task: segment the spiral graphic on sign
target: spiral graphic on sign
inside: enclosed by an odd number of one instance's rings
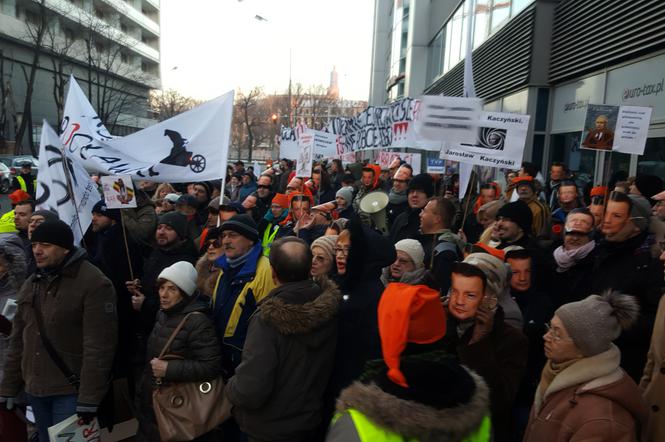
[[[481,127],[479,132],[479,136],[478,145],[481,147],[494,150],[504,150],[505,141],[506,137],[506,129],[500,129],[488,127]]]

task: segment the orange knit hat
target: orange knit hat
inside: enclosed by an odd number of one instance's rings
[[[592,197],[601,196],[606,197],[608,193],[608,189],[607,186],[596,186],[591,189],[590,193],[590,197]]]
[[[15,205],[19,203],[20,202],[25,201],[31,199],[31,195],[26,192],[20,189],[18,189],[8,195],[13,205]]]
[[[378,321],[383,357],[388,369],[387,375],[390,380],[403,387],[408,387],[407,381],[400,369],[400,356],[406,347],[406,343],[427,344],[435,342],[446,336],[446,321],[445,312],[440,297],[439,292],[424,285],[412,285],[401,283],[390,283],[383,292],[378,307]]]
[[[278,204],[281,208],[286,209],[289,207],[289,199],[287,195],[285,194],[280,193],[276,193],[273,198],[271,203],[274,204]]]

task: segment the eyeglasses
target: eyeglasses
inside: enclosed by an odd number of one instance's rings
[[[546,331],[545,335],[549,334],[551,335],[553,340],[558,342],[561,341],[565,341],[572,342],[574,341],[570,338],[563,338],[557,331],[552,328],[551,323],[552,322],[546,322],[545,325],[547,331]]]
[[[348,256],[349,254],[350,248],[343,248],[337,247],[333,250],[335,251],[335,255],[339,255],[340,254],[344,256]]]
[[[409,180],[397,179],[392,179],[393,183],[400,183],[405,184],[409,183]]]
[[[211,247],[212,246],[214,248],[220,248],[222,245],[220,240],[218,239],[214,239],[216,240],[208,240],[206,243],[206,249]]]
[[[266,185],[258,185],[257,188],[260,189],[270,189],[270,186]]]

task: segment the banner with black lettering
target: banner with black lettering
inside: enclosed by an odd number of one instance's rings
[[[186,112],[125,137],[112,137],[106,129],[77,83],[72,76],[65,106],[61,138],[69,154],[79,159],[88,171],[115,175],[122,174],[141,180],[173,183],[221,179],[225,174],[228,153],[233,105],[233,90]]]
[[[65,149],[59,137],[46,121],[44,121],[41,136],[39,154],[40,166],[37,178],[36,207],[41,210],[50,210],[58,213],[59,218],[70,226],[73,232],[76,245],[81,241],[92,220],[92,208],[101,198],[96,185],[92,180],[79,160]]]

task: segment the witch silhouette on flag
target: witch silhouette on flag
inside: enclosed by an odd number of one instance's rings
[[[164,135],[170,138],[173,144],[169,155],[160,161],[160,163],[183,167],[189,166],[194,173],[200,173],[205,169],[206,163],[205,157],[197,154],[195,155],[187,150],[186,147],[188,143],[188,140],[182,137],[179,132],[168,129],[164,131]]]

